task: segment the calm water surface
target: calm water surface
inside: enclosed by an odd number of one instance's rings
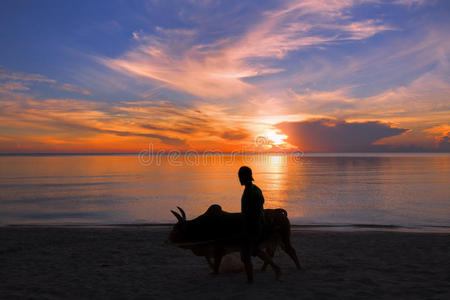
[[[197,216],[205,211],[210,204],[218,203],[227,211],[239,211],[242,190],[237,177],[238,168],[243,164],[253,167],[255,182],[264,192],[266,209],[281,207],[287,210],[293,224],[366,224],[412,226],[450,226],[450,154],[343,154],[315,155],[301,157],[286,155],[249,155],[241,156],[219,155],[204,157],[192,156],[167,157],[147,157],[144,162],[135,155],[43,156],[0,156],[0,224],[110,224],[175,222],[169,210],[181,205],[186,211],[189,218]]]

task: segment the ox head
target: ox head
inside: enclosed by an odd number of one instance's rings
[[[179,243],[183,241],[184,237],[185,237],[187,224],[186,215],[183,209],[177,206],[178,210],[180,211],[181,215],[177,212],[171,209],[171,213],[176,217],[178,221],[174,226],[170,234],[170,242],[175,243]]]

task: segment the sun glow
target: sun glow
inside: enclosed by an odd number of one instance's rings
[[[277,146],[278,146],[282,144],[286,144],[287,135],[281,134],[279,133],[275,130],[268,130],[265,135],[268,139],[270,144]]]

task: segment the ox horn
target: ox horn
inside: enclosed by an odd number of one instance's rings
[[[186,219],[186,215],[184,211],[181,207],[177,206],[177,207],[181,213],[182,216],[185,221]]]
[[[180,223],[184,221],[184,219],[176,212],[172,210],[171,211],[172,213],[177,219]]]

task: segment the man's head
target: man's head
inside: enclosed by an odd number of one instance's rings
[[[244,185],[251,184],[254,179],[253,179],[252,175],[252,171],[249,167],[245,166],[242,166],[239,170],[238,174],[241,185]]]

